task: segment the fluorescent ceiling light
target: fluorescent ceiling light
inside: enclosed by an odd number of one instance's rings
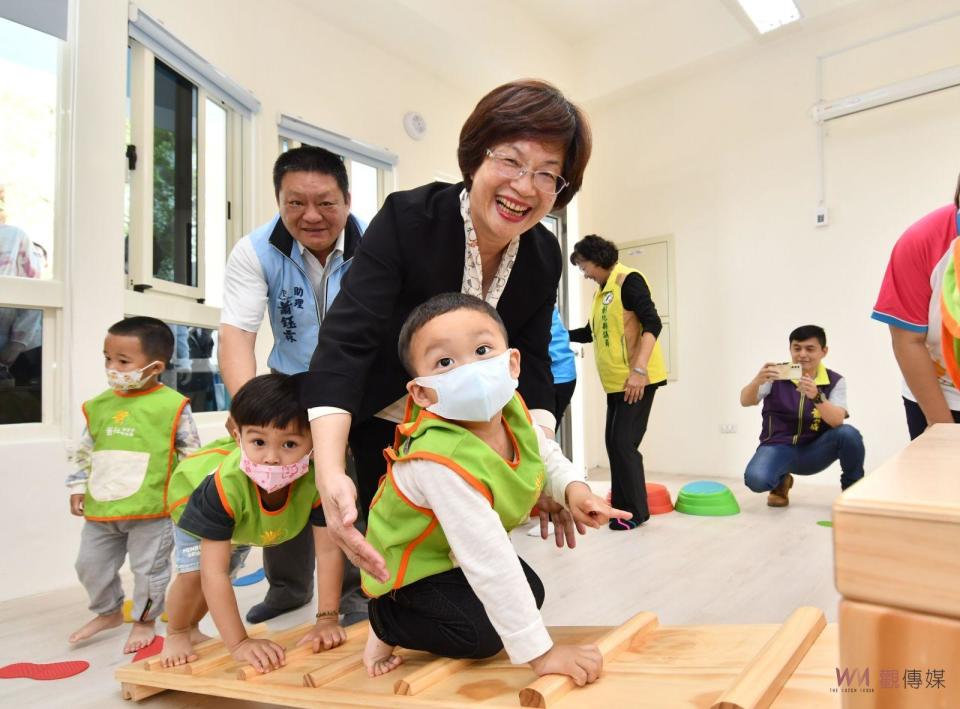
[[[800,15],[798,8],[793,0],[737,0],[745,12],[761,34],[771,31],[799,19]]]

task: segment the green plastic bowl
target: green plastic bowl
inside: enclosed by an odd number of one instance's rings
[[[685,514],[703,516],[725,516],[740,514],[740,507],[733,493],[726,485],[711,481],[696,481],[683,486],[679,492],[675,507],[677,511]]]

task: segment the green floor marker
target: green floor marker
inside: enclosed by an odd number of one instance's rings
[[[822,521],[817,521],[817,525],[824,527],[832,527],[832,521],[824,520],[820,520]]]

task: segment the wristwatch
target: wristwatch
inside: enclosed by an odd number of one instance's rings
[[[638,367],[634,367],[633,369],[632,367],[632,372],[637,373],[643,376],[648,376],[648,373],[646,369]]]
[[[812,398],[812,400],[815,405],[817,404],[821,404],[824,402],[824,398],[822,392],[818,391],[816,396]]]

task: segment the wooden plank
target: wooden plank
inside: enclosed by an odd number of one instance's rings
[[[649,633],[656,629],[658,622],[656,615],[649,612],[640,612],[620,626],[611,630],[596,642],[605,663],[612,660],[631,645],[635,637]],[[524,688],[519,695],[521,706],[545,708],[551,705],[576,686],[572,678],[565,675],[546,675]]]
[[[342,677],[347,674],[363,667],[362,653],[348,656],[303,675],[303,683],[305,687],[320,688],[326,684]]]
[[[827,624],[822,610],[810,607],[800,607],[793,613],[751,662],[713,704],[710,709],[764,709],[770,705]]]
[[[128,700],[137,701],[137,702],[168,690],[168,689],[123,682],[121,685],[121,695],[123,699]]]
[[[956,461],[960,451],[960,426],[953,424],[936,424],[928,429],[899,453],[842,494],[835,504],[835,508],[888,517],[935,520],[954,525],[960,524],[960,488],[956,483]]]
[[[834,508],[834,559],[836,588],[845,598],[932,614],[960,618],[960,554],[955,553],[960,546],[960,525],[934,520],[864,514],[844,507],[837,502]]]
[[[397,697],[391,693],[387,695],[355,692],[347,690],[320,688],[315,689],[298,686],[239,681],[232,676],[188,675],[164,672],[150,672],[124,667],[117,670],[117,677],[125,682],[212,696],[262,702],[275,705],[313,709],[320,707],[327,709],[381,709],[385,706],[400,706],[419,709],[476,709],[476,704],[453,699],[436,700],[416,697]],[[487,704],[484,709],[516,709],[515,699],[513,704]],[[385,702],[386,695],[392,698],[389,704]]]
[[[297,646],[285,647],[285,659],[286,663],[314,655],[312,644]],[[369,631],[369,622],[365,621],[346,627],[347,638],[345,643],[357,638],[366,638]],[[248,680],[264,676],[270,672],[261,673],[251,665],[246,665],[237,670],[237,678],[241,680]],[[309,630],[313,624],[305,624],[296,628],[296,637],[299,641]],[[321,654],[325,651],[321,649]]]
[[[162,659],[158,657],[149,658],[143,662],[143,669],[154,671],[158,670],[173,671],[190,674],[199,670],[195,669],[199,663],[202,672],[205,666],[209,668],[213,659],[222,660],[225,655],[229,656],[219,637],[214,637],[194,646],[194,651],[200,656],[195,662],[164,669]],[[267,633],[269,629],[266,623],[259,623],[246,629],[249,637],[258,637]],[[190,670],[184,669],[192,665]]]
[[[840,636],[838,669],[847,675],[836,680],[848,690],[842,693],[844,709],[884,707],[960,707],[960,655],[960,620],[844,600],[840,604]],[[936,686],[938,675],[944,686]],[[911,669],[918,674],[908,676]]]
[[[394,693],[401,695],[414,695],[462,670],[466,669],[474,661],[466,659],[438,658],[408,675],[394,684]]]

